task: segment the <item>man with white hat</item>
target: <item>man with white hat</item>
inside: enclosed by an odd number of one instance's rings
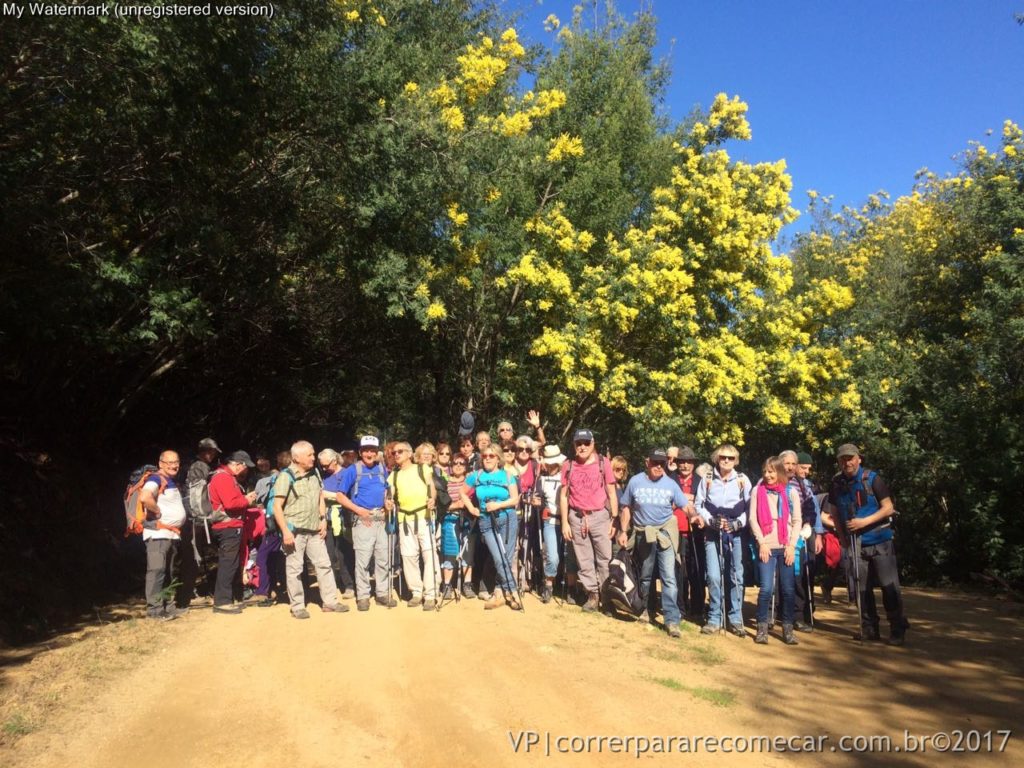
[[[338,502],[353,514],[353,546],[355,553],[355,574],[357,609],[366,612],[370,606],[370,581],[369,570],[371,558],[374,562],[375,591],[377,604],[388,608],[398,605],[391,592],[390,575],[388,568],[388,538],[384,508],[388,473],[382,462],[377,461],[379,450],[379,439],[372,435],[365,435],[359,441],[359,461],[343,471],[339,487],[335,495]]]

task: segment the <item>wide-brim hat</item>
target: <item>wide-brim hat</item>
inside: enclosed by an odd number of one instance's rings
[[[675,461],[696,461],[697,458],[693,450],[689,446],[684,446],[680,449]]]
[[[545,464],[560,465],[568,459],[561,451],[558,445],[554,444],[545,445],[540,457],[540,461]]]

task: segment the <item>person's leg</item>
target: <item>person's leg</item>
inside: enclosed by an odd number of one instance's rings
[[[479,539],[478,527],[474,522],[464,534],[465,547],[462,554],[463,562],[462,577],[463,595],[470,599],[477,597],[473,587],[473,566],[476,556],[477,543]]]
[[[609,533],[611,522],[611,516],[608,510],[603,509],[593,513],[589,518],[589,532],[595,556],[595,570],[598,587],[605,582],[609,574],[609,568],[612,552],[611,540]]]
[[[560,534],[559,527],[555,524],[556,517],[550,517],[543,525],[544,559],[544,575],[547,582],[551,584],[557,575],[559,566],[558,539]]]
[[[876,580],[881,590],[883,603],[889,625],[891,638],[902,639],[909,624],[906,619],[899,580],[897,563],[894,544],[891,540],[875,546],[872,561]]]
[[[870,563],[874,548],[861,544],[859,548],[860,552],[860,558],[855,564],[859,575],[861,606],[861,624],[862,632],[865,637],[877,637],[879,629],[879,619],[871,577],[873,572]]]
[[[371,529],[375,537],[373,551],[375,588],[375,594],[377,599],[390,603],[392,599],[392,591],[391,574],[388,570],[388,537],[385,523],[382,521],[372,523]]]
[[[717,535],[707,536],[705,543],[706,581],[709,594],[709,608],[706,626],[716,628],[720,626],[723,613],[723,592],[722,571],[719,560],[718,547],[719,541]]]
[[[302,573],[305,567],[305,540],[309,534],[296,533],[294,537],[294,547],[285,553],[285,567],[287,588],[291,612],[295,614],[305,609],[304,590],[302,580]]]
[[[256,555],[256,565],[260,574],[260,582],[254,593],[265,598],[270,598],[272,578],[270,572],[269,562],[271,553],[280,546],[280,540],[275,533],[266,532],[262,537]]]
[[[370,588],[369,567],[371,558],[374,557],[374,551],[377,544],[377,536],[373,526],[368,526],[358,521],[353,530],[353,544],[355,556],[355,566],[354,571],[355,591],[357,600],[365,600],[370,598]],[[378,579],[380,579],[380,559],[377,557],[376,570]],[[383,567],[386,571],[386,559]],[[385,544],[385,559],[386,557],[386,542]]]
[[[419,546],[416,531],[416,521],[410,518],[407,522],[400,522],[398,526],[399,530],[399,540],[403,571],[407,587],[411,594],[411,602],[418,604],[422,601],[423,585],[421,570]],[[425,527],[426,523],[420,520],[420,526]]]
[[[757,564],[759,583],[756,618],[759,630],[762,624],[767,625],[769,618],[771,604],[774,598],[775,582],[775,573],[777,566],[777,554],[780,550],[773,550],[768,563],[764,563],[758,557]]]
[[[658,564],[656,546],[647,543],[643,536],[638,534],[634,539],[634,547],[633,551],[634,563],[639,563],[639,583],[638,588],[641,601],[651,617],[654,615],[651,609],[651,587]]]
[[[795,604],[796,572],[793,567],[785,565],[784,559],[782,558],[780,572],[780,586],[782,594],[782,621],[783,627],[792,626],[796,615]]]
[[[315,534],[308,537],[306,547],[306,554],[314,568],[317,577],[322,606],[327,609],[338,609],[339,596],[334,574],[330,561],[325,540]]]
[[[677,589],[677,607],[680,613],[680,621],[688,612],[689,591],[688,568],[689,553],[691,547],[688,536],[680,533],[678,558],[674,565]]]
[[[584,525],[589,523],[586,517],[582,517],[570,511],[569,518],[573,541],[573,549],[578,569],[578,579],[585,591],[590,595],[596,595],[599,588],[595,567],[595,554],[589,535],[584,535]]]
[[[807,590],[808,583],[807,578],[807,573],[809,569],[809,552],[813,552],[813,539],[806,541],[807,548],[802,543],[799,547],[800,568],[795,572],[794,585],[794,619],[806,623],[810,622],[810,596]],[[783,599],[785,594],[783,591]]]
[[[241,528],[228,528],[217,531],[216,536],[218,547],[218,564],[214,597],[214,606],[228,606],[232,604],[233,598],[233,586],[239,572],[239,556],[241,540]]]
[[[729,623],[735,627],[743,627],[742,609],[744,593],[743,551],[745,544],[742,536],[734,535],[727,556],[730,574],[729,608],[728,617]]]
[[[440,578],[438,555],[428,524],[423,522],[416,537],[418,548],[423,564],[423,593],[425,601],[436,601],[438,597],[436,587]]]
[[[653,547],[656,551],[658,570],[662,583],[661,603],[663,616],[666,627],[680,624],[681,616],[678,601],[678,587],[676,581],[676,553],[672,546],[660,549],[656,543]]]
[[[170,548],[170,539],[151,539],[144,542],[147,558],[147,567],[145,581],[145,592],[147,607],[147,614],[151,616],[163,615],[165,601],[163,593],[165,582],[168,552]]]

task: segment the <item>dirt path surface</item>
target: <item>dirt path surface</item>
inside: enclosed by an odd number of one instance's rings
[[[52,708],[35,729],[0,748],[0,764],[21,768],[138,766],[358,766],[671,765],[714,766],[1024,764],[1020,725],[1024,714],[1023,609],[1017,603],[907,589],[907,607],[913,625],[905,648],[853,643],[854,611],[844,603],[820,608],[817,631],[789,649],[776,637],[764,648],[731,636],[703,637],[691,623],[677,642],[654,628],[581,613],[577,607],[544,606],[527,596],[526,613],[485,612],[479,600],[447,605],[440,615],[400,607],[342,614],[324,614],[311,605],[312,620],[294,621],[285,606],[246,609],[241,616],[222,616],[199,608],[174,623],[122,622],[102,627],[78,642],[4,669],[8,722],[18,702],[9,695],[32,676],[51,685]],[[559,737],[622,736],[662,737],[791,736],[825,736],[815,754],[711,752],[706,743],[682,755],[678,740],[669,754],[635,754],[637,745],[592,742],[590,753],[560,753],[581,745]],[[905,753],[903,732],[919,736],[960,731],[988,732],[1016,729],[1003,753]],[[888,736],[901,750],[846,755],[831,751],[842,736]],[[88,644],[100,638],[118,655],[114,667],[90,669]],[[992,732],[994,749],[1005,739]]]

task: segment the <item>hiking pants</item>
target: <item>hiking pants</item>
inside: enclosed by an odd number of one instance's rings
[[[413,598],[421,597],[427,601],[437,600],[436,586],[440,581],[439,559],[430,532],[430,527],[427,521],[423,519],[414,520],[411,516],[407,521],[403,521],[398,524],[399,534],[399,541],[403,570],[407,586]],[[421,572],[421,555],[424,569]],[[424,572],[428,583],[424,584]]]
[[[639,534],[635,537],[634,556],[641,562],[639,591],[642,603],[646,605],[651,592],[655,570],[662,581],[661,599],[662,613],[666,625],[679,624],[681,617],[677,602],[678,596],[678,589],[676,581],[676,560],[675,551],[671,545],[663,549],[658,542],[649,543]]]
[[[355,584],[356,598],[359,600],[370,599],[370,584],[369,569],[371,558],[374,562],[375,595],[378,599],[387,600],[391,592],[390,575],[388,571],[388,536],[384,520],[363,522],[363,518],[354,515],[354,524],[352,529],[355,558]]]
[[[795,575],[795,617],[809,624],[814,610],[814,599],[813,586],[815,571],[815,556],[813,555],[817,534],[813,534],[810,538],[805,541],[805,548],[800,554],[800,569]]]
[[[547,579],[554,579],[557,575],[559,564],[559,554],[558,541],[561,535],[561,531],[557,516],[553,515],[543,523],[543,538],[544,548],[543,552],[544,566],[544,574]]]
[[[169,601],[163,594],[165,589],[174,579],[174,563],[180,544],[180,540],[165,538],[155,538],[144,541],[147,555],[147,567],[145,583],[145,590],[148,613],[161,613]]]
[[[902,632],[906,625],[904,609],[898,575],[898,570],[893,540],[874,545],[860,545],[861,555],[858,567],[861,592],[861,629],[877,631],[879,626],[879,618],[874,593],[874,586],[881,587],[883,603],[891,631]]]
[[[610,512],[605,508],[586,515],[570,508],[568,516],[573,540],[573,549],[577,560],[579,581],[588,593],[597,593],[608,576],[611,557],[611,540],[609,533],[611,522]]]
[[[270,598],[272,589],[280,596],[285,592],[284,556],[281,550],[281,537],[279,533],[267,531],[263,536],[257,551],[256,564],[260,574],[260,583],[254,594]]]
[[[240,563],[239,559],[242,527],[232,527],[216,530],[211,529],[211,536],[218,545],[218,561],[214,597],[214,606],[227,606],[232,605],[235,582],[240,580]]]
[[[497,514],[493,517],[488,513],[482,513],[479,519],[479,533],[491,556],[497,571],[496,586],[500,586],[507,596],[516,593],[515,577],[512,571],[518,526],[518,519],[513,509],[504,514]]]
[[[336,575],[336,582],[342,590],[354,589],[355,585],[353,578],[354,551],[350,530],[343,525],[342,534],[338,536],[334,535],[331,524],[327,528],[326,545],[332,568]]]
[[[331,567],[325,541],[321,539],[318,532],[295,531],[294,536],[295,542],[294,547],[290,552],[286,552],[286,577],[291,611],[295,613],[305,608],[305,598],[301,577],[305,567],[305,558],[308,557],[315,570],[323,607],[338,607],[338,594],[333,571]]]
[[[744,588],[743,553],[744,542],[742,535],[734,534],[729,537],[732,543],[723,543],[724,567],[729,584],[723,585],[722,578],[723,565],[720,564],[718,549],[721,532],[705,533],[706,580],[710,598],[710,604],[707,624],[717,626],[721,624],[723,609],[723,586],[725,587],[729,603],[727,617],[730,624],[739,627],[743,626],[742,611]]]
[[[775,591],[776,572],[778,572],[782,595],[782,607],[781,616],[783,626],[792,625],[794,621],[795,584],[796,574],[794,567],[785,565],[784,548],[771,549],[771,554],[768,563],[762,562],[759,556],[756,561],[759,578],[759,590],[757,602],[757,624],[768,623],[770,610]]]

